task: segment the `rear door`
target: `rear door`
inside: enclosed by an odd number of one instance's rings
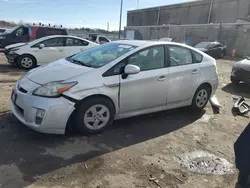
[[[202,60],[202,55],[187,48],[181,46],[175,45],[168,45],[169,57],[169,76],[168,74],[169,86],[168,92],[167,103],[168,105],[172,105],[186,102],[187,101],[192,98],[194,93],[198,86],[200,77],[200,66],[199,64]]]
[[[32,49],[32,53],[35,57],[37,60],[38,64],[44,64],[52,62],[62,58],[65,57],[63,48],[65,47],[65,38],[60,37],[56,37],[54,38],[48,39],[37,44],[31,47]],[[41,49],[39,48],[40,44],[44,44],[44,48]]]

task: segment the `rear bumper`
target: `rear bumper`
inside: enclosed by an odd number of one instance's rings
[[[212,88],[211,97],[214,95],[219,85],[219,81],[218,77],[213,79],[212,80],[212,84],[211,82]]]

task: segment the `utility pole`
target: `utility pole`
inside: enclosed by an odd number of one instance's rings
[[[107,31],[109,31],[109,22],[107,22]]]
[[[137,0],[137,11],[139,7],[139,0]]]
[[[122,15],[123,1],[124,0],[121,0],[120,14],[120,18],[119,27],[119,40],[121,37],[121,29]]]
[[[214,0],[211,0],[210,8],[209,12],[208,19],[207,23],[209,24],[211,19],[211,16],[213,5]]]

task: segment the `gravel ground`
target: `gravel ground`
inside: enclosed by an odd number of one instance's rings
[[[234,168],[234,161],[233,144],[241,132],[249,122],[249,117],[236,117],[231,114],[231,109],[233,104],[232,95],[241,95],[250,99],[250,88],[243,84],[236,86],[230,84],[229,77],[233,61],[225,60],[218,60],[217,63],[220,80],[220,86],[216,95],[222,106],[221,114],[214,114],[210,105],[200,114],[191,113],[189,108],[182,108],[116,121],[114,125],[101,134],[90,136],[72,133],[63,136],[39,134],[27,128],[16,120],[11,113],[0,114],[0,146],[1,150],[0,165],[0,188],[7,188],[25,187],[34,188],[64,188],[68,187],[77,188],[155,188],[159,185],[165,188],[192,188],[196,187],[203,188],[234,188],[237,177],[237,172]],[[0,111],[8,111],[8,104],[11,88],[15,85],[14,81],[24,73],[20,70],[11,68],[4,63],[4,58],[0,56]]]

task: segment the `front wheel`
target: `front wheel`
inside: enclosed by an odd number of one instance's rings
[[[200,86],[197,90],[193,98],[192,103],[192,108],[195,110],[199,110],[199,111],[203,109],[207,104],[209,100],[211,93],[211,89],[210,91],[209,87],[205,86]]]
[[[18,60],[18,66],[23,69],[31,69],[35,67],[36,66],[36,62],[34,58],[32,56],[28,55],[22,55]]]
[[[113,103],[107,99],[105,98],[90,98],[83,102],[82,103],[77,110],[76,125],[77,129],[81,132],[89,134],[90,133],[96,133],[100,132],[113,123],[115,113],[115,109]]]

